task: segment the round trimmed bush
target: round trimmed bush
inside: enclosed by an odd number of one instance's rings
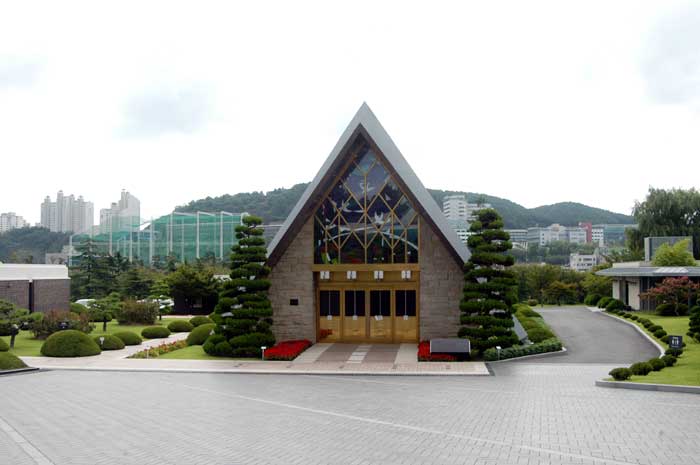
[[[676,312],[679,316],[683,316],[688,315],[689,309],[688,305],[683,303],[680,303],[676,305]]]
[[[630,366],[630,371],[635,375],[639,375],[644,376],[653,371],[653,367],[647,362],[637,362]]]
[[[630,319],[632,315],[629,313],[625,313],[627,312],[621,314],[621,315],[623,318]]]
[[[229,357],[233,356],[233,349],[230,343],[227,341],[225,336],[220,334],[210,335],[207,339],[203,346],[203,349],[208,355]]]
[[[0,352],[0,371],[5,370],[12,370],[17,369],[26,368],[27,366],[22,360],[13,354],[5,352]]]
[[[192,324],[188,321],[179,319],[180,320],[175,320],[169,323],[167,327],[171,332],[190,332],[194,328]]]
[[[677,358],[681,356],[683,352],[683,350],[681,349],[672,349],[670,348],[665,351],[665,355],[671,355]]]
[[[528,299],[526,303],[530,306],[537,306],[539,303],[537,299]]]
[[[628,379],[631,377],[632,373],[630,369],[621,367],[622,368],[616,368],[610,371],[609,374],[611,376],[616,380],[619,381],[623,381]]]
[[[604,297],[602,297],[598,302],[597,306],[600,308],[606,308],[607,305],[612,299],[613,301],[612,297],[606,296]]]
[[[665,304],[661,304],[656,307],[656,312],[658,315],[665,316],[675,316],[676,314],[676,306],[673,304],[667,303],[663,303]]]
[[[213,323],[200,325],[193,329],[190,333],[187,338],[187,346],[200,345],[204,344],[211,334],[214,329],[216,325]]]
[[[133,332],[129,331],[123,331],[114,334],[117,338],[121,339],[124,344],[128,346],[135,345],[140,345],[143,339],[137,334]]]
[[[655,359],[651,359],[647,362],[652,366],[653,371],[659,371],[666,367],[666,365],[665,361],[660,358],[653,358]]]
[[[667,332],[663,329],[659,329],[655,331],[654,331],[653,335],[657,338],[661,338],[667,335]]]
[[[161,326],[151,326],[143,329],[141,333],[142,337],[147,339],[151,339],[166,338],[170,336],[171,332],[168,328]]]
[[[77,357],[97,355],[101,353],[100,347],[96,342],[83,332],[75,330],[65,330],[56,332],[50,335],[43,344],[41,348],[42,355],[53,357]]]
[[[652,333],[660,329],[663,329],[663,327],[659,325],[653,324],[655,325],[648,326],[647,329]]]
[[[630,318],[631,319],[635,321],[638,321],[639,319],[640,318],[636,315],[631,315]]]
[[[649,328],[652,326],[654,326],[654,323],[651,321],[647,319],[645,319],[642,323],[643,326],[648,329]]]
[[[669,339],[669,335],[665,335],[659,338],[661,341],[667,344],[668,344]]]
[[[665,355],[661,357],[661,360],[665,363],[667,367],[671,367],[672,366],[677,362],[677,358],[672,355]]]
[[[121,339],[113,335],[106,334],[108,335],[96,336],[92,339],[99,345],[102,350],[120,350],[124,348],[125,344]],[[100,342],[100,337],[104,338],[101,344]]]
[[[624,307],[624,303],[617,299],[612,299],[606,304],[605,309],[609,311],[614,310],[622,310]]]
[[[529,338],[532,343],[538,343],[551,338],[555,337],[553,333],[545,328],[540,327],[536,328],[530,329],[527,332]]]
[[[9,351],[9,345],[4,339],[0,339],[0,352],[5,352]]]
[[[209,318],[205,316],[195,316],[189,320],[190,324],[195,328],[205,324],[211,324],[215,322]]]
[[[585,297],[584,302],[584,304],[588,306],[597,306],[598,302],[601,298],[602,297],[598,294],[589,294]]]

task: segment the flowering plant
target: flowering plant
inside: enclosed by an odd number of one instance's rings
[[[153,347],[144,350],[136,353],[128,357],[129,358],[141,359],[142,358],[155,358],[163,354],[177,350],[187,347],[187,340],[180,340],[170,343],[166,343]]]
[[[457,361],[457,357],[452,355],[446,354],[431,354],[430,349],[430,341],[423,341],[419,343],[417,356],[419,361],[449,362]]]
[[[302,352],[312,345],[311,341],[307,340],[293,340],[289,341],[283,341],[264,351],[264,358],[267,360],[282,360],[287,361],[292,360],[298,356]]]

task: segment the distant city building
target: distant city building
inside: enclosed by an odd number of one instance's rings
[[[100,233],[105,233],[117,231],[131,231],[136,230],[141,223],[140,208],[140,201],[126,190],[122,190],[120,200],[111,204],[110,208],[100,209],[100,220],[99,227]]]
[[[603,225],[593,225],[591,229],[592,242],[600,247],[604,247],[604,230]]]
[[[464,220],[470,223],[475,218],[474,214],[478,210],[486,208],[491,208],[491,205],[487,203],[467,203],[466,195],[462,194],[446,196],[443,199],[443,213],[448,220]]]
[[[471,234],[470,230],[470,223],[463,219],[447,219],[448,223],[456,233],[460,240],[466,245],[468,238]]]
[[[538,227],[528,228],[527,233],[527,242],[533,244],[533,243],[542,246],[548,245],[552,242],[565,242],[579,244],[586,243],[586,230],[580,227],[568,227],[557,224],[553,224],[548,227]]]
[[[592,242],[600,246],[605,246],[624,245],[626,240],[626,230],[631,228],[635,229],[639,226],[635,224],[597,224],[592,226],[591,230]]]
[[[13,229],[21,228],[29,226],[28,222],[21,216],[16,215],[16,213],[12,212],[8,212],[0,214],[0,233],[3,233]]]
[[[92,228],[94,224],[94,207],[92,202],[85,201],[81,195],[76,199],[74,195],[65,196],[61,190],[57,194],[56,201],[52,202],[49,196],[47,196],[41,206],[41,226],[46,228],[53,232],[77,232],[86,231]]]
[[[591,222],[580,222],[579,221],[578,226],[586,231],[586,243],[591,243],[593,242],[592,233],[592,228],[593,226]]]
[[[590,271],[594,266],[598,265],[599,261],[598,255],[594,254],[587,254],[571,253],[569,261],[569,268],[576,271]]]
[[[514,243],[527,242],[528,233],[528,229],[504,229],[510,236],[510,241]]]

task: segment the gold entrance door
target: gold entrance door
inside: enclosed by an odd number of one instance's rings
[[[414,289],[400,289],[395,291],[394,336],[394,342],[416,342],[418,339],[418,323],[417,300],[417,291]]]
[[[369,290],[370,297],[369,302],[369,330],[368,339],[372,342],[392,342],[393,337],[392,324],[392,291],[388,290]]]
[[[337,342],[341,340],[341,290],[319,290],[319,312],[318,316],[319,320],[319,342]]]
[[[366,340],[366,326],[367,320],[366,315],[365,290],[344,290],[342,333],[342,337],[344,341],[362,341]]]

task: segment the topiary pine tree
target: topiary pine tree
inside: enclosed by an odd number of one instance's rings
[[[228,356],[259,357],[261,353],[261,346],[271,347],[276,342],[271,330],[272,320],[272,309],[267,294],[271,282],[267,279],[271,269],[265,265],[266,251],[263,230],[260,226],[262,219],[255,216],[244,216],[242,225],[236,227],[237,244],[232,247],[230,281],[225,282],[212,318],[216,324],[215,334],[209,337],[204,345],[204,350],[211,355]]]
[[[504,348],[517,344],[518,338],[513,331],[512,307],[517,301],[517,284],[514,273],[506,268],[514,265],[514,257],[504,254],[513,247],[508,233],[503,230],[503,222],[499,214],[493,209],[483,209],[476,212],[476,219],[469,228],[473,235],[469,236],[467,244],[472,253],[470,258],[464,267],[465,284],[463,290],[463,297],[460,304],[462,326],[459,331],[459,336],[468,338],[473,348],[482,353],[489,348],[499,346]]]

